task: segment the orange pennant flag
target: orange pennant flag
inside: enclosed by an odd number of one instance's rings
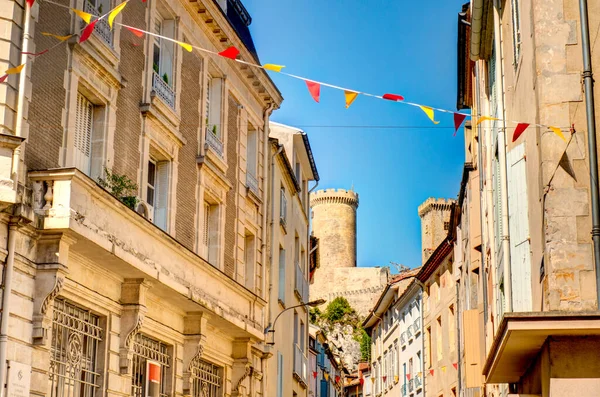
[[[555,127],[549,126],[551,127],[547,127],[555,133],[555,134],[566,142],[566,139],[563,134],[561,129],[557,127]]]
[[[193,48],[192,45],[188,44],[189,43],[179,42],[180,41],[176,42],[183,48],[189,52],[192,52]]]
[[[21,72],[25,65],[26,64],[22,64],[16,67],[12,68],[11,68],[5,71],[6,74],[8,75],[13,74],[17,74]]]
[[[264,69],[269,70],[276,72],[281,72],[281,70],[286,66],[281,65],[271,64],[266,64],[262,66]]]
[[[92,14],[79,10],[72,8],[71,9],[72,11],[88,24],[90,23],[93,16]]]
[[[488,120],[493,121],[493,120],[497,120],[499,119],[488,116],[481,116],[478,120],[476,124],[477,125],[478,125],[484,121]]]
[[[346,90],[344,91],[346,103],[346,108],[347,110],[356,99],[358,95],[358,92],[350,91]]]
[[[434,111],[431,107],[423,106],[419,106],[423,112],[427,115],[434,124],[439,124],[439,121],[435,121],[434,116]]]
[[[111,29],[113,28],[113,24],[114,20],[117,16],[124,8],[127,4],[127,1],[125,1],[113,9],[110,13],[108,17],[108,22]]]
[[[144,32],[140,30],[135,28],[127,27],[127,28],[131,33],[140,38],[143,37],[144,33]]]
[[[45,32],[42,32],[42,35],[55,38],[61,41],[65,41],[72,37],[74,35],[70,35],[62,36]]]

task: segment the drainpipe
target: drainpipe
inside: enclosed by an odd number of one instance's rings
[[[595,109],[593,87],[593,76],[590,49],[588,12],[587,5],[587,0],[579,0],[581,33],[582,39],[583,63],[583,74],[587,121],[590,176],[591,181],[590,188],[591,193],[592,221],[592,234],[596,279],[597,301],[597,307],[600,307],[600,206],[598,184],[598,167],[595,118]]]
[[[274,194],[274,176],[275,166],[274,168],[275,158],[284,150],[284,146],[280,144],[276,153],[271,156],[270,168],[271,166],[271,178],[270,195],[271,199],[270,208],[270,217],[271,239],[273,239],[274,233],[274,201],[275,203]],[[273,241],[271,241],[269,253],[269,298],[271,295],[273,284],[273,268],[272,264],[273,260],[273,254],[274,246]],[[269,327],[271,324],[272,314],[269,309]]]
[[[0,319],[0,397],[4,397],[7,369],[6,361],[8,338],[8,329],[10,301],[12,286],[12,279],[13,273],[17,231],[18,226],[17,223],[10,220],[8,231],[8,243],[7,250],[8,252],[5,267],[2,302],[2,311]]]

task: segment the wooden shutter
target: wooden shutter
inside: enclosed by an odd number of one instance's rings
[[[89,176],[90,173],[91,140],[93,125],[93,118],[94,108],[92,103],[80,93],[77,94],[76,115],[74,141],[73,160],[74,166]]]
[[[480,338],[481,327],[479,314],[477,309],[467,310],[463,312],[465,361],[466,377],[466,384],[468,388],[475,387],[481,387],[482,385],[481,351]]]
[[[169,190],[169,162],[159,162],[156,166],[156,181],[155,198],[156,200],[154,208],[154,224],[167,232],[167,214]]]

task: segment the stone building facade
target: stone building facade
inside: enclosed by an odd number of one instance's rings
[[[67,8],[40,1],[29,9],[24,2],[2,1],[2,67],[20,65],[20,51],[41,52],[57,42],[41,32],[76,36],[27,65],[23,72],[1,84],[2,148],[0,238],[5,292],[0,340],[1,384],[6,378],[6,363],[31,369],[31,395],[184,396],[268,396],[269,352],[263,342],[269,316],[267,255],[268,175],[271,150],[268,141],[268,118],[283,99],[264,71],[250,69],[226,59],[202,53],[183,51],[181,47],[149,35],[139,38],[116,25],[111,31],[105,23],[98,23],[90,39],[78,45],[81,21],[68,9],[68,5],[98,15],[116,5],[108,1],[57,1]],[[239,1],[130,1],[117,21],[216,51],[235,45],[242,59],[256,62],[257,56],[248,29],[251,18]],[[138,187],[126,197],[115,197],[98,183],[98,178],[110,178],[105,169],[122,180],[132,180]]]
[[[323,298],[329,301],[339,296],[346,298],[354,309],[362,316],[367,316],[388,281],[390,270],[386,267],[357,267],[356,256],[356,213],[359,202],[358,194],[352,190],[336,189],[314,191],[310,196],[310,204],[312,212],[312,233],[318,240],[318,260],[319,266],[314,275],[310,290],[310,296],[311,300]]]

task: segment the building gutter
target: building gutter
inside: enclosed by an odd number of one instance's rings
[[[579,0],[581,33],[582,39],[583,65],[584,95],[585,94],[588,141],[590,176],[591,207],[592,213],[592,235],[596,281],[597,307],[600,308],[600,202],[598,186],[598,164],[597,153],[595,108],[593,86],[594,82],[593,77],[589,36],[589,24],[587,0]]]
[[[271,103],[268,107],[265,108],[263,115],[264,132],[263,155],[264,158],[263,163],[265,166],[263,172],[263,195],[269,191],[269,169],[265,167],[269,164],[268,160],[269,152],[269,117],[276,108],[275,103]],[[261,235],[262,241],[262,262],[263,266],[267,266],[267,241],[268,237],[267,235],[268,217],[269,217],[268,206],[272,197],[267,197],[264,201],[266,207],[264,213],[262,221],[262,231]],[[266,298],[270,299],[271,286],[269,284],[269,294]],[[263,291],[265,290],[266,285],[263,285]],[[269,322],[271,314],[269,309]],[[269,283],[271,283],[271,279],[269,279]],[[270,267],[270,261],[269,263],[269,269]]]
[[[472,7],[471,14],[472,12],[471,23],[471,32],[470,55],[470,60],[476,61],[480,59],[480,52],[482,36],[483,14],[483,4],[485,0],[472,0]]]

